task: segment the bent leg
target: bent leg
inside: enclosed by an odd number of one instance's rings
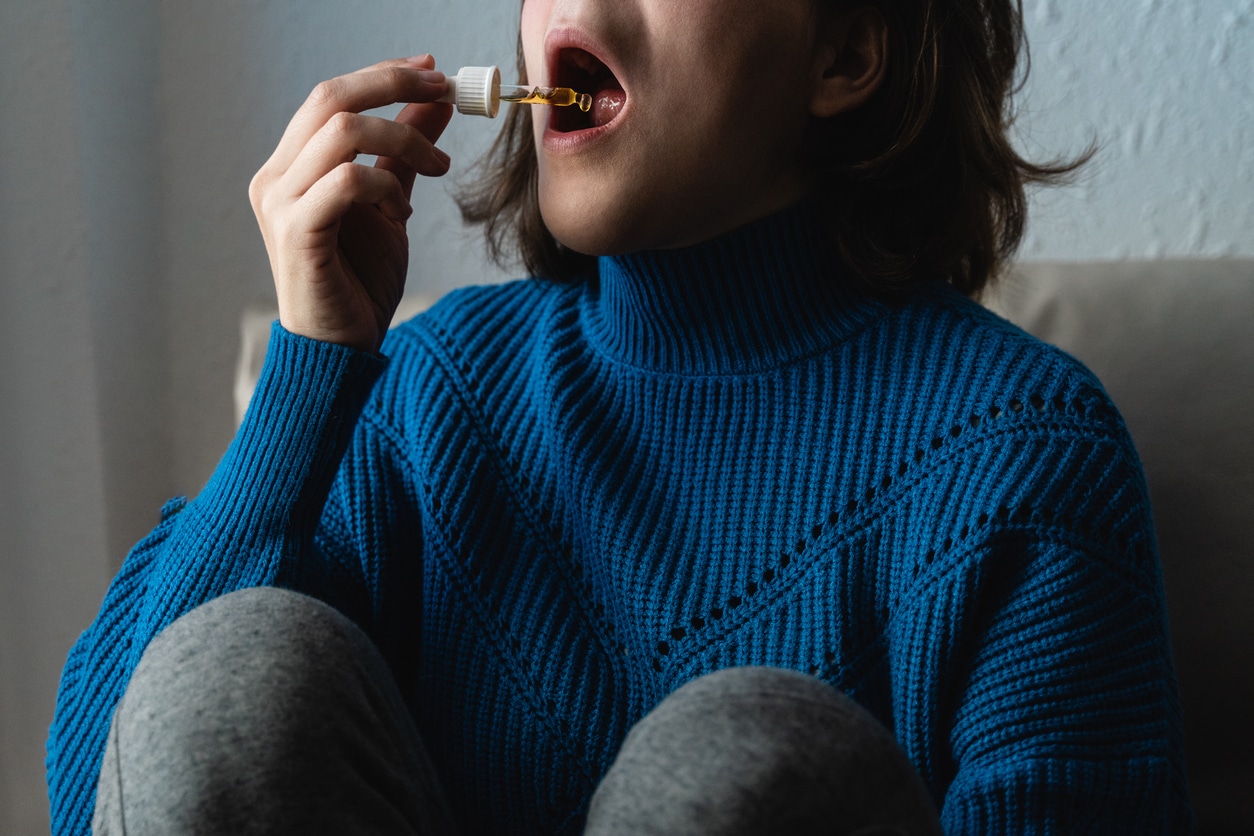
[[[443,793],[405,704],[382,657],[362,631],[333,608],[306,596],[280,589],[246,589],[209,602],[172,623],[147,648],[113,717],[100,779],[93,829],[96,834],[400,833],[441,834],[455,832]]]
[[[706,836],[732,836],[740,834],[941,834],[938,819],[925,786],[892,736],[874,717],[836,689],[804,674],[773,668],[754,667],[723,670],[685,684],[633,727],[591,802],[585,834],[702,834]]]

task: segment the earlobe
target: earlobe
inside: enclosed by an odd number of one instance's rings
[[[822,40],[816,53],[814,93],[811,98],[810,111],[813,116],[825,118],[855,109],[869,100],[878,89],[886,72],[888,41],[887,24],[880,12],[872,7],[859,7],[830,20],[820,36]]]

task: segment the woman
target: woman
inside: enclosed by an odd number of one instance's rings
[[[383,340],[405,278],[412,179],[445,173],[450,160],[433,146],[451,115],[430,56],[386,62],[318,86],[254,181],[251,195],[273,267],[281,314],[247,420],[209,485],[193,502],[171,504],[160,527],[131,554],[66,668],[48,762],[57,829],[139,830],[249,831],[702,832],[1155,832],[1190,828],[1179,717],[1148,498],[1135,451],[1111,402],[1087,370],[969,302],[1014,249],[1023,227],[1025,182],[1053,180],[1069,168],[1027,164],[1008,144],[1009,96],[1022,39],[1018,4],[964,0],[854,4],[790,0],[525,0],[519,66],[532,81],[591,92],[593,108],[512,113],[480,187],[463,206],[501,252],[516,248],[536,280],[460,290]],[[393,122],[360,113],[391,102],[410,102]]]

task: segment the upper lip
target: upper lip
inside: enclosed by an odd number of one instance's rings
[[[558,82],[561,69],[561,56],[564,49],[580,49],[590,54],[606,66],[626,93],[628,92],[615,56],[593,36],[583,30],[569,26],[563,26],[550,31],[546,37],[545,44],[546,67],[548,74],[548,84],[552,86]],[[596,91],[579,91],[592,93]]]

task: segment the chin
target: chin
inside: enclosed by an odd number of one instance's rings
[[[586,223],[574,228],[559,224],[551,226],[546,219],[546,224],[557,241],[570,250],[594,257],[620,255],[636,251],[643,248],[633,246],[611,228],[598,228]]]
[[[540,211],[547,229],[564,246],[577,252],[592,256],[618,255],[656,247],[650,224],[641,217],[651,214],[630,211],[630,204],[618,196],[612,196],[596,190],[577,192],[575,196],[565,196],[560,199],[547,198],[542,185],[540,192]]]

